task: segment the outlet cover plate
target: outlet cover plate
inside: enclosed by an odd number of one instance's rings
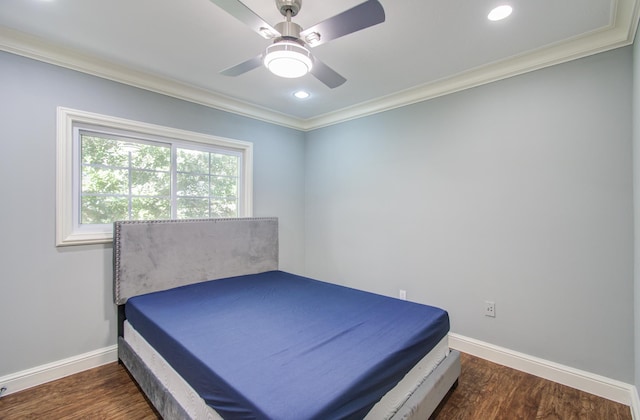
[[[485,316],[491,317],[495,317],[495,302],[491,301],[485,301]]]

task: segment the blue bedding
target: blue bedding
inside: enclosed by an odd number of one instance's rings
[[[446,335],[449,329],[448,313],[441,309],[391,298],[314,280],[279,271],[205,282],[130,298],[126,305],[126,317],[131,324],[214,409],[226,419],[272,419],[276,420],[337,419],[361,419],[385,393],[395,386],[404,375]]]

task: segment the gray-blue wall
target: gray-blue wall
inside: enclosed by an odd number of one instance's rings
[[[56,117],[56,107],[60,106],[247,141],[254,142],[254,216],[279,216],[280,222],[281,268],[302,274],[304,259],[304,133],[200,106],[6,53],[0,53],[0,145],[0,178],[2,182],[2,201],[0,222],[3,244],[0,254],[0,340],[1,344],[0,376],[6,375],[113,345],[116,339],[115,308],[112,302],[112,250],[111,245],[55,247]]]
[[[392,296],[405,288],[409,299],[449,309],[453,332],[628,383],[634,383],[632,124],[631,118],[632,48],[628,47],[559,65],[399,109],[313,131],[307,135],[306,168],[306,267],[308,275]],[[484,300],[496,301],[496,318],[484,317]]]

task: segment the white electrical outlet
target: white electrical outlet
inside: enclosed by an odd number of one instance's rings
[[[485,316],[491,317],[495,317],[496,316],[495,311],[495,302],[489,301],[485,301]]]
[[[399,289],[399,298],[402,300],[407,300],[407,294],[406,290],[402,289]]]

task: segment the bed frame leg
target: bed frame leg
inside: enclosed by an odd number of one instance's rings
[[[118,337],[123,337],[124,335],[124,322],[126,318],[125,313],[125,305],[118,305],[117,308],[117,331]]]
[[[117,305],[117,328],[118,346],[120,341],[120,338],[124,338],[124,322],[126,318],[125,313],[125,305]],[[121,358],[120,351],[118,351],[118,364],[124,364]]]

